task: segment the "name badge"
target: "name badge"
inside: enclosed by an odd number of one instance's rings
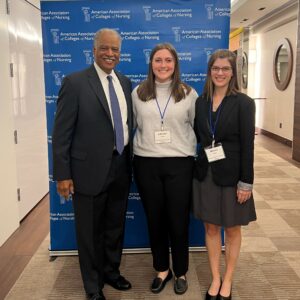
[[[218,143],[213,146],[206,147],[205,150],[204,148],[209,163],[220,160],[227,158],[225,156],[225,154],[221,143]]]
[[[157,144],[170,143],[171,141],[171,134],[169,130],[162,130],[158,131],[155,131],[155,143]]]

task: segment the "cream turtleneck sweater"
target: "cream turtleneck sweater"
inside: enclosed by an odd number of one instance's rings
[[[176,103],[172,96],[165,111],[164,120],[164,130],[169,130],[171,135],[171,143],[156,144],[154,139],[155,131],[161,130],[161,116],[155,99],[145,102],[140,100],[137,95],[137,86],[132,93],[133,108],[136,130],[133,145],[133,150],[135,155],[146,157],[180,157],[195,156],[196,150],[196,137],[193,129],[193,125],[195,113],[195,103],[198,96],[197,92],[193,88],[187,97]],[[160,83],[156,82],[156,87],[157,99],[161,112],[163,113],[171,93],[170,87],[171,81],[164,83]]]

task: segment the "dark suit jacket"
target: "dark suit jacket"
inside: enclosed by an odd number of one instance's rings
[[[75,191],[88,195],[96,195],[100,193],[109,172],[114,146],[114,135],[112,122],[108,104],[104,91],[94,65],[85,70],[77,72],[65,77],[57,101],[57,108],[52,139],[53,153],[53,174],[54,180],[60,180],[73,179]],[[124,92],[126,98],[128,113],[128,125],[130,142],[132,139],[132,114],[131,91],[131,83],[128,78],[116,72]],[[127,159],[130,160],[130,154]]]
[[[246,183],[253,184],[254,139],[255,129],[255,102],[245,94],[239,93],[238,94],[225,97],[222,103],[219,119],[216,125],[215,139],[216,143],[221,142],[225,153],[226,158],[221,160],[210,163],[214,182],[218,185],[223,186],[235,186],[239,180]],[[201,145],[195,166],[195,177],[201,181],[205,178],[209,164],[203,148],[212,144],[212,137],[210,129],[209,120],[210,102],[204,96],[200,96],[197,100],[196,105],[195,121],[194,128],[198,141]]]

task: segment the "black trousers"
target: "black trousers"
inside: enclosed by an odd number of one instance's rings
[[[188,233],[191,193],[193,164],[194,157],[151,158],[135,156],[133,162],[135,178],[147,218],[150,242],[153,259],[153,266],[156,271],[166,271],[169,267],[169,245],[171,247],[173,270],[177,278],[187,273],[189,260],[188,249],[189,238]]]
[[[120,155],[113,155],[111,168],[102,192],[95,196],[85,195],[75,192],[73,199],[73,203],[75,215],[76,234],[78,247],[79,261],[84,286],[86,293],[96,293],[103,288],[104,282],[104,276],[114,280],[120,275],[119,268],[121,260],[124,232],[124,227],[130,180],[127,163],[126,154]]]

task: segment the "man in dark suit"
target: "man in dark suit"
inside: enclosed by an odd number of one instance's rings
[[[124,230],[124,226],[130,180],[130,174],[132,119],[131,84],[129,79],[113,69],[119,63],[121,43],[121,38],[116,31],[109,29],[102,29],[95,34],[94,43],[94,64],[85,70],[66,76],[59,93],[53,133],[53,152],[54,178],[57,182],[57,192],[66,198],[73,193],[73,201],[80,268],[84,286],[88,299],[105,299],[102,290],[105,281],[116,289],[123,290],[131,289],[131,284],[120,273],[119,269],[121,258]]]

